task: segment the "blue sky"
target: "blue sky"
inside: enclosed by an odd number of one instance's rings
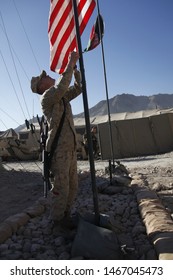
[[[151,95],[159,93],[173,93],[173,4],[173,0],[99,0],[100,11],[105,21],[105,34],[103,40],[104,51],[106,67],[106,72],[109,98],[118,94],[127,93],[137,95]],[[40,104],[39,97],[31,92],[30,87],[30,81],[31,77],[39,74],[40,70],[44,69],[55,78],[59,76],[49,70],[49,45],[47,31],[50,1],[48,0],[32,0],[28,1],[20,0],[0,0],[0,74],[1,78],[0,87],[0,94],[1,98],[0,107],[0,131],[11,127],[16,128],[19,124],[23,124],[26,118],[42,114]],[[106,99],[105,83],[102,59],[101,47],[99,45],[97,48],[83,55],[89,108],[93,107],[100,101]],[[83,49],[87,46],[88,41],[91,29],[97,15],[97,8],[96,8],[82,36],[81,40]],[[84,111],[82,94],[72,102],[73,115]]]

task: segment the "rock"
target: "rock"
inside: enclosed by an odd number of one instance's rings
[[[12,230],[10,225],[6,223],[2,223],[0,226],[0,244],[2,243],[9,238],[12,234]]]
[[[122,176],[114,175],[113,178],[113,184],[117,185],[128,186],[131,184],[132,180],[132,179],[131,177],[126,175]]]
[[[26,253],[30,253],[31,249],[31,243],[29,240],[28,242],[24,242],[23,247],[23,252]]]
[[[21,244],[15,243],[17,244],[13,244],[9,246],[9,249],[14,251],[18,251],[22,250],[23,246]]]
[[[59,255],[58,260],[69,260],[70,258],[70,254],[67,252],[63,252]]]
[[[36,243],[35,243],[31,245],[31,253],[35,252],[39,252],[41,249],[41,248],[40,244]]]
[[[5,251],[9,249],[9,245],[7,244],[0,244],[0,252],[3,253],[1,252]]]
[[[65,241],[63,237],[62,236],[58,236],[60,237],[55,238],[54,242],[55,244],[55,246],[60,246],[65,244]]]
[[[26,228],[23,233],[24,237],[30,237],[31,239],[31,235],[32,231],[30,228]]]
[[[45,211],[45,207],[42,205],[38,203],[36,203],[36,204],[30,207],[29,207],[25,210],[26,214],[33,218],[34,217],[36,217],[40,215]]]

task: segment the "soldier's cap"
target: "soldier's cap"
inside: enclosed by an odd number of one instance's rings
[[[37,93],[39,93],[38,87],[39,83],[43,77],[47,76],[47,74],[45,70],[42,70],[41,74],[40,75],[36,77],[32,77],[31,82],[31,88],[32,92]]]

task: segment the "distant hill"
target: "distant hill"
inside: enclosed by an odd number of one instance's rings
[[[110,99],[109,100],[110,113],[112,114],[116,113],[129,112],[135,112],[143,110],[160,109],[162,109],[173,108],[173,94],[159,94],[148,96],[136,96],[132,94],[128,94],[122,93],[124,94],[117,95]],[[89,111],[90,117],[107,115],[107,102],[106,100],[102,100],[93,107],[89,109]],[[81,113],[73,116],[75,117],[73,118],[83,118],[84,116],[84,112]],[[23,124],[15,129],[16,132],[27,126],[24,124]],[[32,119],[31,123],[37,122],[37,118],[35,116],[34,119]]]
[[[110,112],[111,114],[115,113],[130,112],[135,112],[143,110],[160,109],[172,108],[173,106],[173,94],[158,94],[150,96],[136,96],[132,94],[128,94],[122,93],[124,94],[117,95],[110,99],[109,100],[109,104]],[[89,109],[90,117],[106,115],[108,113],[107,110],[107,102],[106,100],[102,100],[93,107]],[[84,117],[84,112],[73,116],[80,118]]]

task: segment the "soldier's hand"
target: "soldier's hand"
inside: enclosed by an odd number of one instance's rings
[[[74,68],[75,67],[77,62],[79,58],[79,53],[74,51],[70,54],[69,59],[69,65],[70,65]]]
[[[75,81],[79,84],[80,84],[82,80],[81,78],[81,74],[79,70],[76,68],[73,70]]]

